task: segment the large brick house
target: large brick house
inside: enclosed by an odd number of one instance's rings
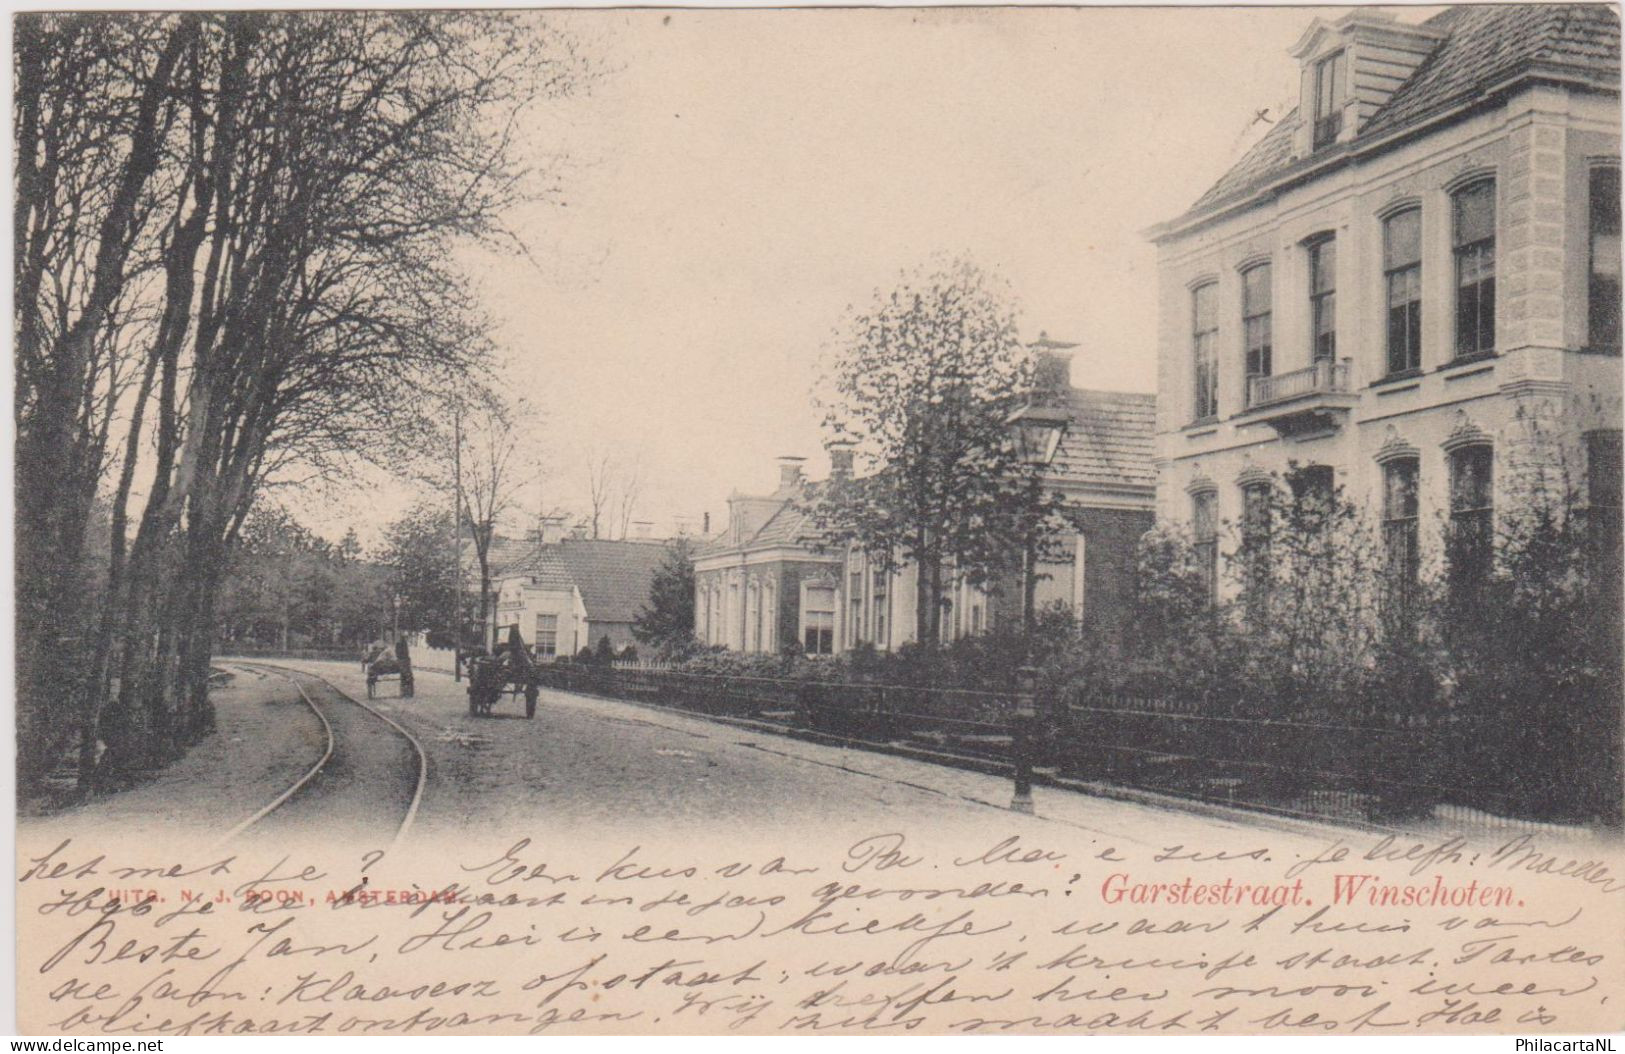
[[[1290,55],[1300,69],[1301,98],[1290,112],[1184,214],[1148,232],[1159,249],[1158,516],[1190,527],[1216,567],[1221,523],[1245,522],[1251,491],[1295,462],[1317,486],[1337,486],[1381,520],[1389,559],[1408,575],[1434,551],[1440,524],[1490,523],[1496,509],[1512,507],[1520,467],[1564,465],[1588,501],[1618,506],[1620,465],[1620,55],[1618,15],[1607,5],[1489,5],[1452,8],[1416,24],[1371,9],[1311,22]]]
[[[694,558],[696,586],[695,633],[702,642],[751,653],[777,653],[794,641],[811,654],[829,654],[834,650],[841,557],[822,548],[804,510],[824,485],[806,480],[801,457],[781,457],[779,484],[769,495],[752,495],[736,492],[729,497],[729,519],[724,531],[698,546]]]
[[[885,652],[916,640],[916,570],[909,564],[886,575],[857,547],[824,545],[806,512],[827,484],[804,479],[800,458],[782,458],[779,488],[765,496],[733,495],[727,529],[696,552],[696,632],[702,641],[748,652],[777,653],[792,639],[808,654],[830,654],[868,643]],[[1069,376],[1071,346],[1042,337],[1032,345],[1040,384],[1065,410],[1068,423],[1046,471],[1045,486],[1067,497],[1076,528],[1055,546],[1064,558],[1037,568],[1036,605],[1042,609],[1059,603],[1072,609],[1082,626],[1110,632],[1120,625],[1132,587],[1136,544],[1153,522],[1154,473],[1152,452],[1155,399],[1150,394],[1073,389]],[[950,582],[942,634],[946,641],[978,634],[1023,617],[1023,589],[1015,578],[988,589]],[[851,450],[831,449],[832,476],[849,476],[853,469]]]
[[[1036,384],[1042,396],[1064,410],[1067,424],[1043,473],[1044,488],[1064,497],[1073,528],[1056,540],[1035,570],[1034,609],[1069,608],[1082,628],[1111,635],[1122,627],[1134,586],[1135,556],[1139,539],[1153,524],[1154,465],[1152,456],[1156,398],[1149,394],[1075,388],[1069,379],[1073,345],[1042,336],[1028,347],[1035,359]],[[860,548],[846,549],[840,572],[842,587],[838,642],[842,651],[867,642],[883,652],[916,641],[916,569],[910,564],[886,576]],[[1025,614],[1023,574],[1019,571],[985,589],[950,580],[942,625],[942,639],[955,640],[1021,621]]]

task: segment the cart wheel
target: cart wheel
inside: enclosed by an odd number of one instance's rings
[[[533,686],[526,689],[525,696],[525,701],[526,705],[525,710],[527,719],[534,717],[539,693],[537,688]]]

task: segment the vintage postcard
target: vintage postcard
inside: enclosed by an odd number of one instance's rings
[[[1625,852],[1622,848],[1620,16],[1609,4],[1497,3],[1435,7],[1131,7],[37,11],[12,17],[17,1029],[38,1037],[596,1035],[1609,1035],[1625,1027]]]

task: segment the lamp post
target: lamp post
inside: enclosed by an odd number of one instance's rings
[[[1025,404],[1010,415],[1006,422],[1018,456],[1033,473],[1033,482],[1041,487],[1041,473],[1052,463],[1070,420],[1070,414],[1048,390],[1040,389]],[[1033,814],[1032,781],[1035,742],[1037,670],[1032,665],[1025,665],[1019,670],[1012,724],[1013,779],[1014,785],[1010,810],[1026,814]],[[1038,533],[1042,525],[1037,522],[1023,522],[1023,624],[1029,650],[1035,626]]]
[[[1031,399],[1007,418],[1006,423],[1017,453],[1023,463],[1037,475],[1052,463],[1070,421],[1070,415],[1065,407],[1054,405],[1047,401]],[[1040,525],[1036,523],[1026,524],[1023,540],[1023,618],[1025,631],[1029,634],[1034,630],[1035,614],[1037,536]]]

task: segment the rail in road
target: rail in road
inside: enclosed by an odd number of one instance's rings
[[[319,676],[258,661],[226,660],[221,665],[255,670],[287,680],[324,729],[325,750],[311,768],[245,820],[217,840],[218,846],[252,831],[332,835],[350,833],[372,835],[394,828],[388,851],[400,846],[413,825],[427,784],[428,756],[416,736],[388,715],[342,691]]]

